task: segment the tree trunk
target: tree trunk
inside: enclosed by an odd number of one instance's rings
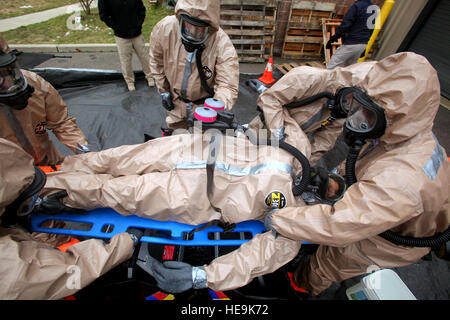
[[[93,1],[94,0],[79,0],[84,12],[88,15],[92,15],[91,14],[90,6]]]

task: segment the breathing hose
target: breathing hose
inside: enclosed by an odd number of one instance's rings
[[[348,188],[352,185],[357,182],[357,180],[355,170],[356,162],[358,158],[360,152],[362,148],[362,142],[358,141],[353,145],[352,145],[349,151],[346,162],[346,171],[345,180]]]
[[[290,103],[286,105],[285,106],[285,107],[290,108],[296,108],[304,106],[323,98],[327,98],[333,100],[335,99],[335,97],[332,93],[328,92],[322,92],[313,96],[306,98],[302,100]]]
[[[243,128],[244,132],[248,135],[249,139],[253,144],[258,145],[270,145],[268,146],[278,145],[282,149],[288,152],[294,156],[300,163],[302,168],[302,176],[301,180],[299,184],[293,187],[293,192],[294,196],[299,196],[305,191],[308,186],[310,182],[311,174],[311,170],[309,160],[297,149],[293,146],[281,140],[277,141],[271,140],[260,140],[256,137],[252,131],[245,128]]]
[[[430,247],[435,249],[440,247],[443,244],[450,240],[450,225],[445,231],[436,235],[429,237],[420,238],[406,237],[399,235],[391,231],[387,231],[379,235],[383,238],[388,241],[398,245],[402,245],[412,247]]]
[[[436,249],[450,240],[450,226],[443,232],[430,237],[418,238],[408,237],[400,235],[389,230],[378,235],[388,241],[397,245],[401,245],[409,247],[418,247],[422,248],[429,247]],[[358,141],[350,148],[346,163],[346,174],[345,178],[348,188],[353,184],[357,182],[355,171],[356,162],[362,147],[361,141]]]

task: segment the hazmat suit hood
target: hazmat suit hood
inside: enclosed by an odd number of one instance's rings
[[[373,101],[380,105],[384,109],[387,121],[387,127],[385,133],[379,140],[387,145],[397,144],[407,140],[422,132],[427,132],[431,129],[440,104],[440,86],[437,73],[425,57],[409,52],[390,56],[373,65],[367,75],[359,85]]]
[[[287,76],[282,77],[275,85],[261,94],[258,100],[258,104],[264,112],[265,123],[268,129],[275,132],[281,128],[285,128],[287,142],[299,148],[302,142],[299,138],[300,127],[316,114],[323,104],[324,100],[317,101],[307,106],[292,109],[284,108],[286,104],[306,98],[325,91],[334,93],[345,87],[356,87],[362,90],[376,103],[384,109],[387,122],[387,127],[385,133],[379,140],[386,145],[393,145],[407,140],[421,132],[431,128],[440,103],[440,87],[437,73],[428,61],[422,56],[409,52],[392,55],[380,61],[375,61],[359,63],[343,68],[328,70],[303,66],[292,69]],[[312,152],[315,159],[309,159],[312,163],[324,153],[320,150],[329,150],[341,133],[344,121],[338,120],[334,125],[333,137],[325,136],[325,142],[315,135],[315,148]],[[316,121],[317,127],[330,116],[330,111],[323,112],[321,118]],[[319,135],[332,130],[318,131]],[[313,124],[309,129],[315,129]]]
[[[175,9],[175,14],[179,20],[181,14],[186,14],[192,17],[199,19],[208,23],[212,29],[211,32],[216,32],[220,27],[220,0],[178,0]]]
[[[21,148],[12,142],[4,139],[0,139],[0,217],[4,212],[6,206],[10,204],[19,197],[20,194],[33,182],[35,175],[35,171],[33,163],[33,158]]]

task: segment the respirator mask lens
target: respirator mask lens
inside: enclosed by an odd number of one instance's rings
[[[374,129],[377,122],[377,113],[366,106],[353,94],[349,94],[347,98],[344,98],[347,100],[349,108],[348,111],[348,116],[346,122],[347,127],[354,132],[365,133],[372,131]]]
[[[27,83],[20,70],[17,64],[15,62],[7,66],[0,67],[0,96],[6,97],[14,95],[22,91],[24,91],[27,86]]]

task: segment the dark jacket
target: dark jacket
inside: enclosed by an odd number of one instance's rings
[[[342,37],[343,43],[344,45],[363,44],[367,44],[372,34],[373,30],[368,28],[368,21],[374,25],[376,20],[372,17],[374,13],[371,9],[368,14],[368,7],[374,5],[370,0],[358,0],[352,5],[346,14],[341,24],[337,29],[335,36],[338,38]]]
[[[142,0],[98,0],[98,6],[100,19],[106,23],[109,27],[113,29],[115,36],[123,38],[133,38],[139,36],[142,32],[142,25],[145,19],[146,10]]]

